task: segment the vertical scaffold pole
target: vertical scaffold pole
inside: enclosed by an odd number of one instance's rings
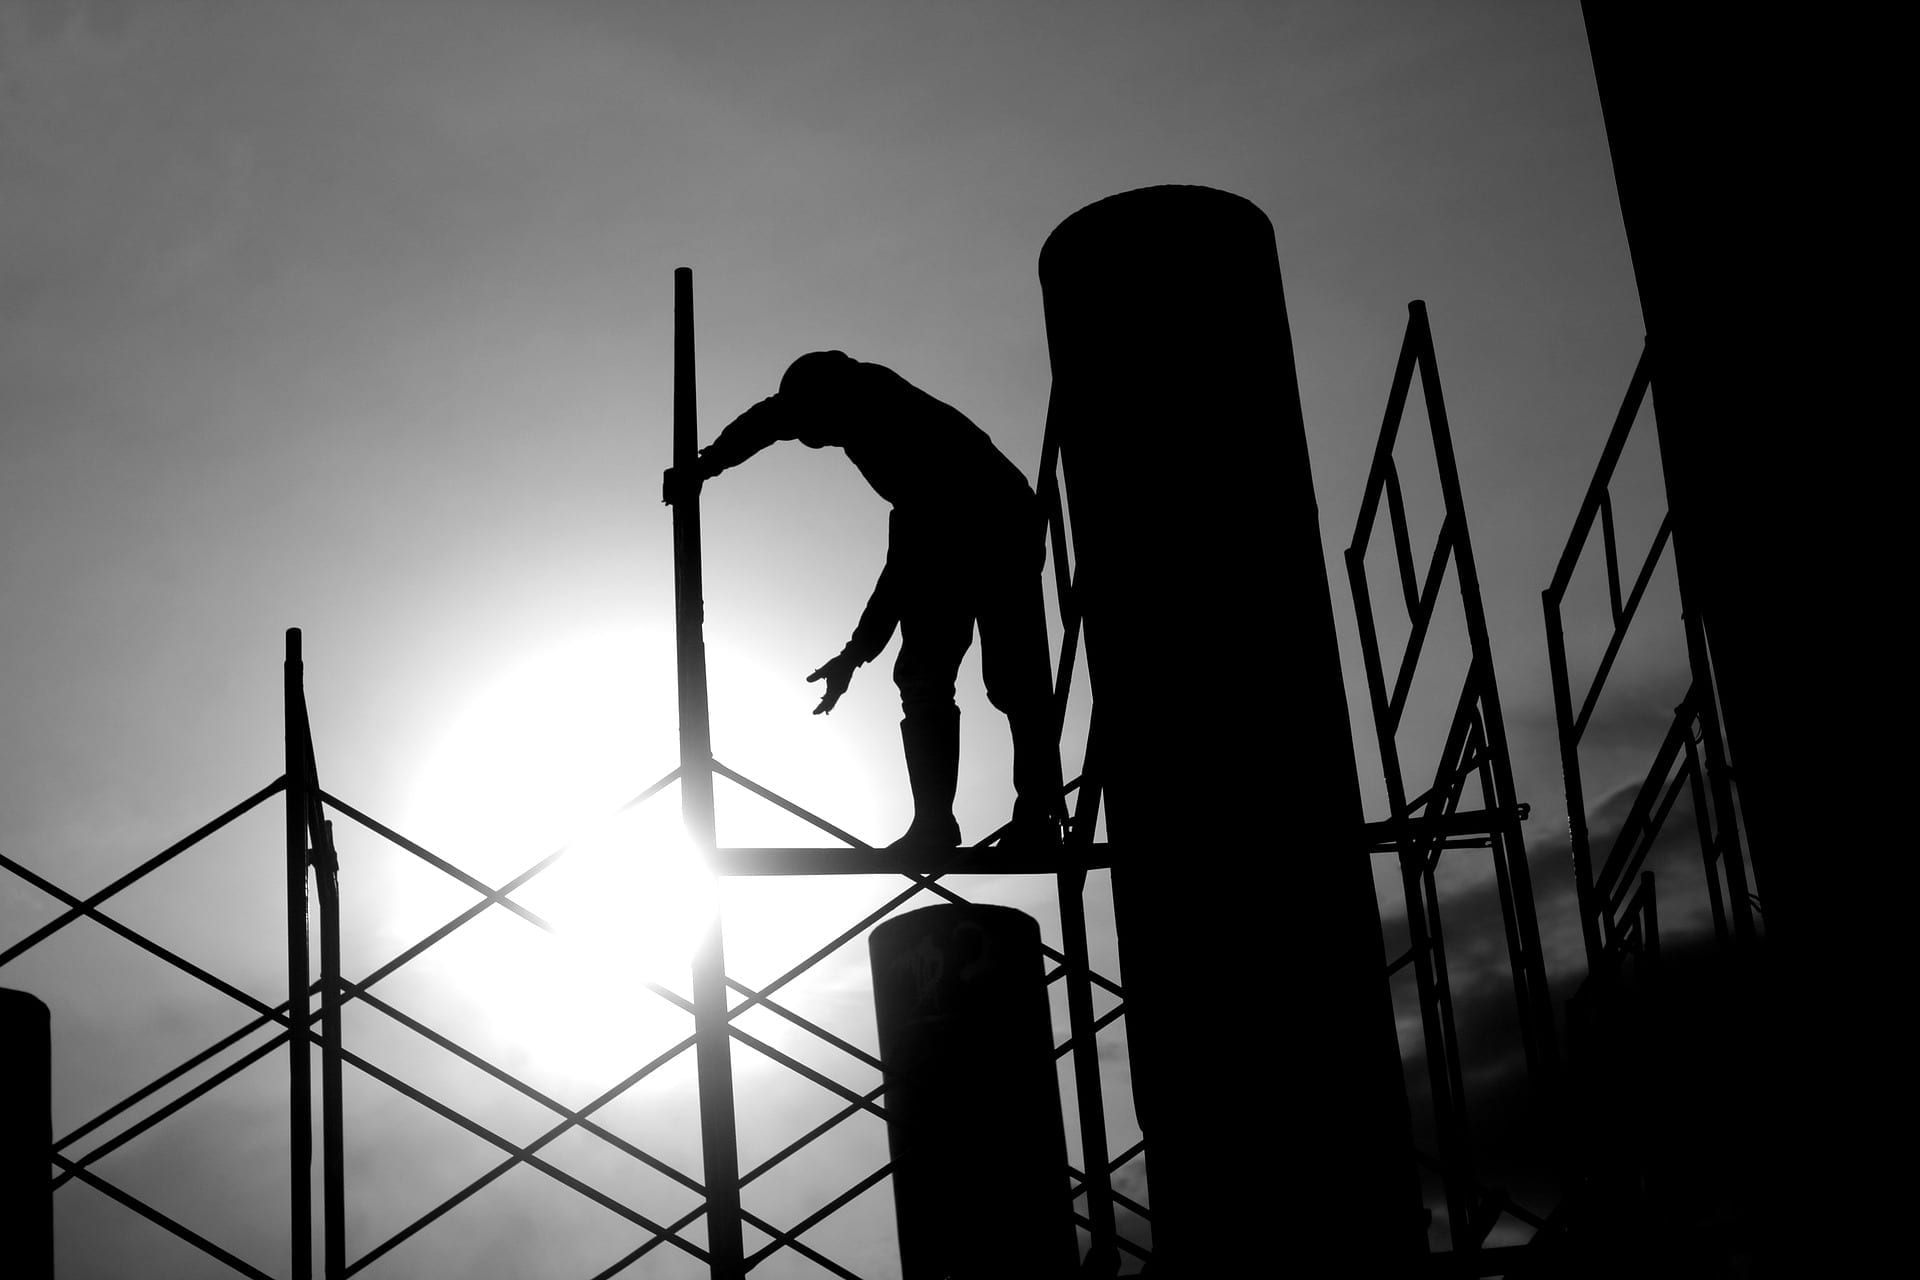
[[[721,915],[718,908],[694,958],[694,991],[698,1073],[711,1274],[717,1280],[735,1280],[745,1275]],[[716,842],[707,678],[703,633],[704,614],[698,497],[686,496],[672,508],[683,821],[690,841],[705,854]],[[698,454],[692,278],[689,267],[674,272],[674,357],[673,464],[691,475]]]
[[[287,629],[283,683],[283,717],[285,741],[286,911],[289,1053],[290,1170],[290,1246],[293,1280],[312,1280],[311,1172],[312,1142],[311,1060],[308,1035],[311,1020],[308,928],[307,823],[310,792],[303,757],[303,661],[299,628]]]
[[[339,898],[337,866],[329,823],[318,830],[324,857],[317,869],[317,886],[321,904],[322,1032],[322,1134],[324,1273],[326,1280],[344,1280],[346,1269],[344,1230],[344,1185],[342,1043]]]
[[[302,705],[302,727],[310,790],[310,831],[316,851],[315,884],[320,904],[322,1161],[323,1193],[323,1263],[325,1280],[345,1280],[347,1264],[344,1231],[343,1037],[342,1016],[344,986],[341,970],[341,932],[338,863],[331,823],[323,817],[310,725]]]

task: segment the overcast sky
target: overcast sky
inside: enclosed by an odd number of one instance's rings
[[[319,763],[327,788],[497,882],[546,850],[527,846],[582,814],[541,812],[508,784],[544,769],[535,797],[585,810],[634,793],[674,764],[669,526],[657,479],[669,456],[671,269],[695,270],[703,440],[773,388],[793,355],[832,346],[891,367],[975,420],[1033,476],[1050,380],[1035,260],[1051,229],[1093,199],[1160,182],[1214,185],[1256,201],[1275,225],[1370,817],[1382,802],[1339,553],[1347,544],[1411,298],[1428,302],[1482,578],[1556,984],[1579,976],[1539,601],[1643,339],[1578,3],[641,3],[481,0],[223,4],[0,0],[0,851],[85,894],[279,774],[281,633],[303,627]],[[706,490],[707,592],[718,757],[874,842],[894,836],[909,816],[887,661],[866,669],[830,720],[801,678],[844,644],[884,556],[886,510],[840,454],[781,445]],[[85,924],[0,975],[55,1004],[61,1133],[235,1024],[238,1010]],[[274,1271],[284,1215],[283,1057],[277,1056],[100,1166]],[[122,916],[276,1000],[278,810],[129,896]],[[342,824],[350,973],[361,973],[466,903]],[[459,1275],[572,1219],[524,1169],[367,1275]],[[1591,797],[1629,783],[1681,691],[1672,632],[1650,623],[1591,732]],[[436,1119],[419,1171],[367,1154],[354,1247],[369,1247],[491,1159]],[[62,1190],[62,1246],[84,1277],[151,1246],[144,1275],[202,1275],[201,1263],[87,1188]],[[984,836],[1010,804],[1004,722],[985,703],[972,657],[963,671],[962,828]],[[407,1008],[441,1028],[467,1027],[533,1073],[553,1066],[486,1017],[487,992],[457,956],[420,969]],[[1285,679],[1242,643],[1234,622],[1257,602],[1220,601],[1206,646],[1224,697],[1240,679]],[[834,1256],[888,1275],[885,1186],[845,1213]],[[1167,473],[1191,484],[1233,461],[1233,423],[1167,434]],[[1664,501],[1644,450],[1621,483],[1621,542],[1635,564]],[[599,1209],[556,1190],[598,1218],[565,1236],[586,1275],[631,1238]],[[858,949],[814,995],[865,1044]],[[0,882],[0,946],[52,917],[47,897]],[[364,1142],[416,1123],[407,1105],[354,1085]],[[728,801],[723,844],[814,842]],[[1495,933],[1461,943],[1497,992]],[[766,1133],[807,1111],[768,1084]],[[881,1147],[875,1124],[834,1157],[848,1171]],[[768,1192],[777,1221],[804,1213],[804,1186]],[[452,1098],[467,1086],[421,1058],[420,1079]],[[1029,888],[1000,884],[981,894],[1046,910]],[[1469,895],[1485,876],[1468,854],[1450,879]],[[1598,618],[1591,576],[1574,613]]]

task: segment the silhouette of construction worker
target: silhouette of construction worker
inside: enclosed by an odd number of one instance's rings
[[[1060,780],[1040,582],[1043,548],[1036,497],[1022,474],[968,418],[885,367],[854,360],[839,350],[802,354],[785,372],[778,393],[748,408],[699,453],[695,477],[666,472],[664,494],[668,502],[778,441],[797,439],[811,448],[840,446],[876,492],[892,504],[887,562],[847,646],[806,678],[825,683],[816,715],[831,712],[858,667],[880,655],[898,626],[903,641],[893,672],[902,700],[901,734],[914,804],[913,824],[892,847],[957,847],[961,836],[952,811],[957,781],[960,718],[954,695],[957,670],[978,624],[988,700],[1008,717],[1014,749],[1014,840],[1057,842]]]

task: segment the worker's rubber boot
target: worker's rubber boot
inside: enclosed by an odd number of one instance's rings
[[[1050,730],[1052,717],[1042,712],[1008,718],[1013,739],[1015,800],[1012,821],[1002,843],[1009,846],[1059,848],[1062,836],[1063,791],[1057,741]]]
[[[960,832],[952,811],[956,791],[959,755],[959,710],[955,707],[938,711],[913,713],[901,721],[901,733],[915,815],[907,832],[887,847],[894,849],[951,849],[960,845]]]

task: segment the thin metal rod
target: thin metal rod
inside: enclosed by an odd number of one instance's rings
[[[1411,601],[1410,635],[1396,665],[1396,689],[1389,693],[1367,580],[1365,557],[1381,497],[1387,495],[1396,541],[1402,536],[1392,451],[1401,422],[1424,331],[1420,323],[1423,312],[1415,302],[1403,341],[1353,540],[1345,556],[1361,641],[1366,679],[1390,815],[1398,822],[1411,817],[1397,741],[1400,708],[1433,606],[1431,599]],[[1456,1154],[1459,1099],[1452,1093],[1446,1063],[1451,1040],[1440,997],[1441,965],[1436,963],[1437,941],[1430,936],[1423,892],[1424,847],[1419,841],[1407,840],[1397,844],[1408,938],[1407,955],[1413,966],[1437,1134],[1444,1148]],[[1437,588],[1447,552],[1449,524],[1443,521],[1421,595],[1430,597]],[[1465,1222],[1464,1203],[1456,1180],[1445,1179],[1446,1199],[1454,1222]],[[1411,596],[1404,564],[1401,569],[1403,595]]]
[[[788,1237],[764,1220],[749,1212],[743,1211],[743,1221],[770,1237],[785,1239],[788,1247],[831,1272],[853,1280],[862,1279],[799,1240]],[[607,1280],[624,1270],[666,1240],[668,1236],[655,1236],[595,1275],[591,1280]],[[701,1216],[707,1209],[704,1202],[670,1225],[669,1232],[677,1232]]]
[[[694,995],[703,1158],[708,1201],[710,1268],[714,1280],[739,1280],[745,1273],[739,1194],[738,1156],[732,1078],[721,913],[717,908],[694,957]],[[671,514],[674,555],[682,813],[690,842],[704,855],[716,846],[712,757],[704,635],[703,574],[697,488],[676,501]],[[695,473],[698,446],[692,270],[682,267],[674,271],[673,462],[683,475]]]
[[[1573,732],[1573,716],[1564,627],[1560,614],[1558,594],[1550,587],[1543,595],[1543,607],[1556,726],[1556,732],[1566,804],[1570,854],[1587,972],[1596,973],[1601,962],[1601,941],[1598,929],[1591,852],[1591,839],[1585,810],[1583,777],[1579,757],[1579,743]]]
[[[284,785],[284,778],[276,778],[271,783],[146,861],[0,953],[0,967],[5,965],[59,930],[105,902],[279,792]],[[12,870],[17,866],[12,860],[0,854],[0,865]]]
[[[1627,882],[1635,873],[1645,855],[1651,816],[1689,737],[1689,727],[1693,717],[1691,690],[1676,711],[1673,719],[1602,863],[1594,885],[1602,903],[1614,905],[1628,892]]]
[[[1031,847],[969,846],[956,851],[941,849],[930,853],[866,848],[806,847],[780,848],[723,848],[714,850],[710,861],[716,875],[727,877],[889,875],[1052,875],[1062,870],[1063,856],[1059,851],[1035,852]],[[1105,842],[1064,851],[1065,866],[1083,871],[1109,869],[1117,859]]]
[[[319,829],[323,859],[317,870],[321,913],[322,1133],[324,1272],[327,1280],[345,1280],[344,1104],[341,1059],[343,1047],[340,902],[337,857],[332,843],[331,822],[323,822]]]
[[[553,927],[534,913],[511,900],[507,895],[564,856],[572,847],[565,845],[551,852],[500,888],[493,888],[390,827],[322,789],[318,793],[324,804],[347,816],[366,828],[486,897],[488,903],[501,905],[542,928],[551,931]],[[624,813],[649,799],[679,778],[677,767],[620,806],[616,813]]]
[[[1672,516],[1670,511],[1662,520],[1647,557],[1643,563],[1606,648],[1596,668],[1582,707],[1574,723],[1575,738],[1583,736],[1608,676],[1617,657],[1641,601],[1657,567],[1672,530]]]
[[[667,1233],[654,1236],[593,1276],[590,1280],[609,1280],[667,1240]],[[706,1203],[704,1200],[668,1226],[668,1232],[676,1234],[706,1213]]]
[[[827,1217],[877,1183],[891,1172],[893,1166],[889,1161],[786,1231],[778,1234],[775,1239],[756,1253],[748,1264],[755,1266],[780,1249],[792,1245],[799,1235]],[[859,1280],[854,1274],[836,1266],[836,1273]]]
[[[97,908],[85,907],[80,900],[57,885],[27,868],[14,868],[16,874],[46,894],[68,904],[104,927],[232,999],[259,1013],[268,1014],[268,1006],[244,991],[161,944],[155,942]]]
[[[88,1170],[71,1167],[71,1175],[226,1265],[233,1270],[254,1280],[275,1280],[269,1274],[255,1267],[196,1232],[146,1204],[136,1197]],[[66,1165],[72,1164],[57,1155],[53,1157],[55,1163]]]
[[[1108,1149],[1097,1032],[1092,1007],[1091,967],[1084,901],[1086,873],[1072,870],[1058,876],[1059,910],[1067,972],[1066,985],[1083,1160],[1092,1172],[1087,1188],[1093,1252],[1100,1257],[1112,1252],[1115,1226],[1110,1177],[1107,1171]]]
[[[1141,1246],[1123,1236],[1118,1236],[1115,1240],[1117,1247],[1122,1251],[1142,1260],[1151,1261],[1153,1255]],[[1077,1223],[1083,1226],[1091,1226],[1090,1221],[1084,1216],[1075,1211],[1074,1218]]]
[[[284,1003],[230,1033],[129,1094],[55,1142],[55,1150],[64,1149],[106,1124],[158,1091],[270,1023],[279,1020],[283,1021],[288,1006]],[[260,1049],[276,1047],[285,1032],[281,1032]]]
[[[1488,808],[1517,815],[1518,805],[1478,571],[1469,531],[1429,319],[1423,302],[1411,308],[1421,335],[1419,356],[1435,459],[1447,522],[1454,532],[1453,559],[1473,657],[1467,684],[1482,706],[1479,722],[1494,790],[1482,798]],[[1508,884],[1510,944],[1510,959],[1515,977],[1522,1029],[1530,1066],[1547,1072],[1546,1087],[1551,1088],[1557,1065],[1553,1034],[1554,1021],[1527,859],[1516,815],[1505,824],[1504,839],[1495,849],[1495,859]]]
[[[1589,973],[1598,973],[1603,963],[1599,905],[1595,893],[1590,834],[1585,811],[1584,784],[1579,756],[1579,739],[1584,717],[1575,714],[1561,604],[1651,381],[1650,349],[1643,348],[1551,581],[1542,595],[1561,769],[1566,798],[1570,848],[1582,938]]]
[[[56,1190],[76,1175],[79,1169],[94,1163],[170,1117],[233,1077],[278,1047],[291,1033],[282,1031],[209,1077],[78,1157],[54,1156],[68,1167],[68,1171],[56,1176],[53,1185]],[[70,1143],[69,1139],[55,1144],[55,1150]]]
[[[463,1060],[631,1157],[698,1194],[704,1194],[704,1188],[697,1180],[534,1087],[437,1031],[370,993],[362,991],[355,993],[360,1000],[449,1053]]]
[[[1610,488],[1602,491],[1600,505],[1600,519],[1605,566],[1607,575],[1609,600],[1613,623],[1617,628],[1622,622],[1622,601],[1620,585],[1620,569]]]
[[[715,759],[709,759],[712,771],[806,822],[825,833],[855,848],[869,850],[872,846],[845,831],[836,825],[732,769]]]
[[[1648,351],[1644,347],[1608,437],[1547,592],[1556,604],[1564,594],[1574,572],[1607,488],[1636,418],[1650,381],[1651,369]]]
[[[1086,1189],[1086,1174],[1069,1164],[1065,1169],[1073,1188],[1068,1199],[1077,1200]],[[1121,1193],[1115,1192],[1112,1198],[1117,1204],[1130,1210],[1144,1219],[1150,1219],[1150,1213],[1146,1208]],[[1116,1170],[1123,1161],[1114,1163],[1109,1172]]]
[[[308,936],[308,881],[307,824],[309,799],[301,742],[303,668],[300,630],[292,627],[286,631],[283,676],[283,720],[285,739],[286,917],[288,1025],[301,1033],[289,1037],[290,1209],[291,1273],[295,1280],[312,1280],[312,1221],[311,1198],[312,1132],[311,1049],[303,1033],[313,1017],[309,993],[311,981]]]
[[[556,1129],[525,1148],[500,1135],[453,1107],[362,1058],[349,1049],[342,1053],[346,1061],[375,1080],[512,1156],[515,1161],[525,1163],[579,1194],[644,1229],[658,1233],[666,1229],[642,1213],[533,1153],[556,1136]],[[706,1257],[708,1252],[686,1240],[676,1239],[670,1242],[695,1257]],[[349,1275],[365,1266],[369,1255],[348,1267]]]
[[[1436,609],[1439,591],[1449,560],[1453,558],[1456,522],[1450,511],[1443,521],[1435,542],[1422,592],[1410,621],[1410,633],[1391,699],[1391,727],[1397,732],[1411,688],[1417,662]]]
[[[813,1068],[735,1025],[730,1030],[732,1036],[774,1062],[785,1067],[845,1101],[859,1105],[861,1109],[882,1120],[887,1118],[883,1104],[857,1092],[822,1072]]]
[[[1108,1166],[1109,1172],[1115,1172],[1139,1154],[1145,1149],[1145,1141],[1143,1137],[1128,1148],[1112,1158]]]
[[[849,1104],[763,1161],[742,1176],[742,1186],[747,1185],[771,1170],[813,1141],[841,1123],[866,1109],[866,1104],[877,1100],[884,1094],[885,1082],[869,1090],[860,1100]]]
[[[326,819],[309,714],[303,687],[295,690],[297,711],[296,734],[300,760],[297,774],[291,767],[288,774],[299,779],[305,802],[305,822],[316,895],[319,899],[321,1035],[322,1270],[326,1280],[343,1280],[345,1273],[345,1218],[343,1100],[341,1064],[343,983],[340,966],[340,932],[337,858],[330,821]]]
[[[352,1275],[370,1264],[521,1163],[530,1161],[532,1154],[584,1122],[587,1117],[610,1103],[634,1085],[694,1045],[695,1038],[689,1035],[576,1111],[567,1112],[564,1119],[523,1148],[507,1147],[510,1157],[479,1176],[365,1254],[349,1267],[348,1274]],[[699,1208],[667,1230],[673,1233],[705,1211],[705,1200]]]
[[[1697,693],[1707,783],[1714,815],[1712,834],[1716,852],[1726,869],[1736,941],[1744,945],[1755,937],[1747,865],[1721,722],[1718,689],[1700,611],[1692,606],[1692,596],[1683,562],[1683,549],[1676,544],[1674,551],[1675,568],[1694,687]]]
[[[861,1064],[875,1071],[884,1071],[884,1065],[879,1059],[839,1036],[792,1010],[760,994],[742,982],[729,978],[727,984],[733,991],[749,997],[775,1015],[812,1034],[824,1042],[840,1050]],[[738,1017],[738,1009],[729,1016]],[[743,1177],[743,1183],[749,1179]]]
[[[1126,1014],[1126,1005],[1122,1003],[1114,1006],[1089,1024],[1089,1030],[1095,1035]],[[1070,1035],[1068,1039],[1055,1046],[1052,1055],[1056,1060],[1063,1058],[1075,1050],[1078,1036]],[[1104,1134],[1101,1143],[1104,1144]],[[1068,972],[1063,969],[1062,973]]]
[[[1361,503],[1354,538],[1349,554],[1364,556],[1375,522],[1378,506],[1392,466],[1391,458],[1410,388],[1415,358],[1413,329],[1410,323],[1398,356],[1389,395]]]
[[[1389,460],[1387,472],[1386,490],[1390,527],[1404,604],[1411,617],[1418,608],[1419,596],[1408,521],[1403,494],[1396,466]]]

